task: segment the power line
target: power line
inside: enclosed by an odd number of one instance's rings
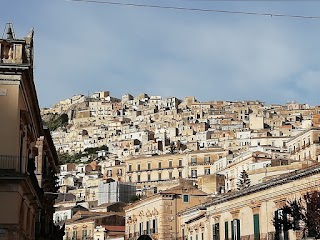
[[[276,13],[264,13],[256,12],[236,11],[222,10],[214,9],[196,8],[178,7],[174,6],[154,5],[147,4],[129,3],[125,3],[109,1],[95,0],[67,0],[65,1],[74,2],[80,2],[89,3],[100,4],[117,5],[134,7],[153,8],[161,9],[178,10],[188,11],[205,12],[223,13],[227,14],[231,14],[252,15],[262,16],[275,17],[286,17],[291,18],[310,19],[315,19],[320,20],[320,16],[295,15]]]

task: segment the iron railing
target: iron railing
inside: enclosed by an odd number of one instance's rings
[[[0,171],[3,170],[7,170],[16,172],[21,173],[21,164],[22,162],[26,162],[27,158],[25,157],[16,156],[10,155],[0,155]]]

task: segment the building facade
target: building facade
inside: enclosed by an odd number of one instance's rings
[[[0,122],[1,126],[0,133],[0,238],[5,240],[24,239],[58,239],[58,233],[53,224],[53,204],[55,197],[52,193],[56,191],[54,175],[57,171],[58,159],[49,131],[43,127],[33,77],[33,30],[23,39],[16,39],[11,24],[6,25],[7,39],[0,39]]]

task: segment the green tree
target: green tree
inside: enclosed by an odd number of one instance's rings
[[[244,169],[240,174],[240,176],[237,184],[237,188],[238,190],[242,190],[247,188],[250,187],[251,183],[250,179],[246,171]]]
[[[281,227],[286,230],[290,230],[291,229],[295,231],[302,230],[304,237],[311,237],[320,238],[320,191],[313,191],[307,193],[301,197],[287,202],[282,208],[278,209],[278,211],[282,211],[285,216],[282,218],[274,217],[273,224],[277,230]]]
[[[64,113],[64,114],[59,115],[55,114],[49,116],[49,117],[50,118],[45,121],[43,119],[44,124],[48,127],[50,131],[53,131],[60,127],[66,127],[68,123],[68,115]]]

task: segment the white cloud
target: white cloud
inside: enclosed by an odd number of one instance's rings
[[[118,97],[127,92],[138,94],[142,92],[157,95],[185,97],[192,94],[201,100],[217,99],[232,100],[257,99],[269,102],[284,102],[288,100],[317,101],[315,88],[311,87],[320,85],[316,82],[318,72],[311,69],[319,69],[318,23],[302,20],[215,14],[209,14],[120,7],[90,4],[78,4],[62,1],[36,1],[33,6],[28,6],[31,12],[27,14],[21,10],[20,23],[18,19],[16,25],[23,23],[27,30],[35,25],[36,53],[36,83],[41,105],[47,106],[71,95],[105,89]],[[281,10],[290,10],[286,4],[258,3],[247,4],[221,3],[216,5],[238,7],[262,10],[269,5],[273,7],[270,11]],[[304,6],[301,11],[311,14],[315,8]]]

